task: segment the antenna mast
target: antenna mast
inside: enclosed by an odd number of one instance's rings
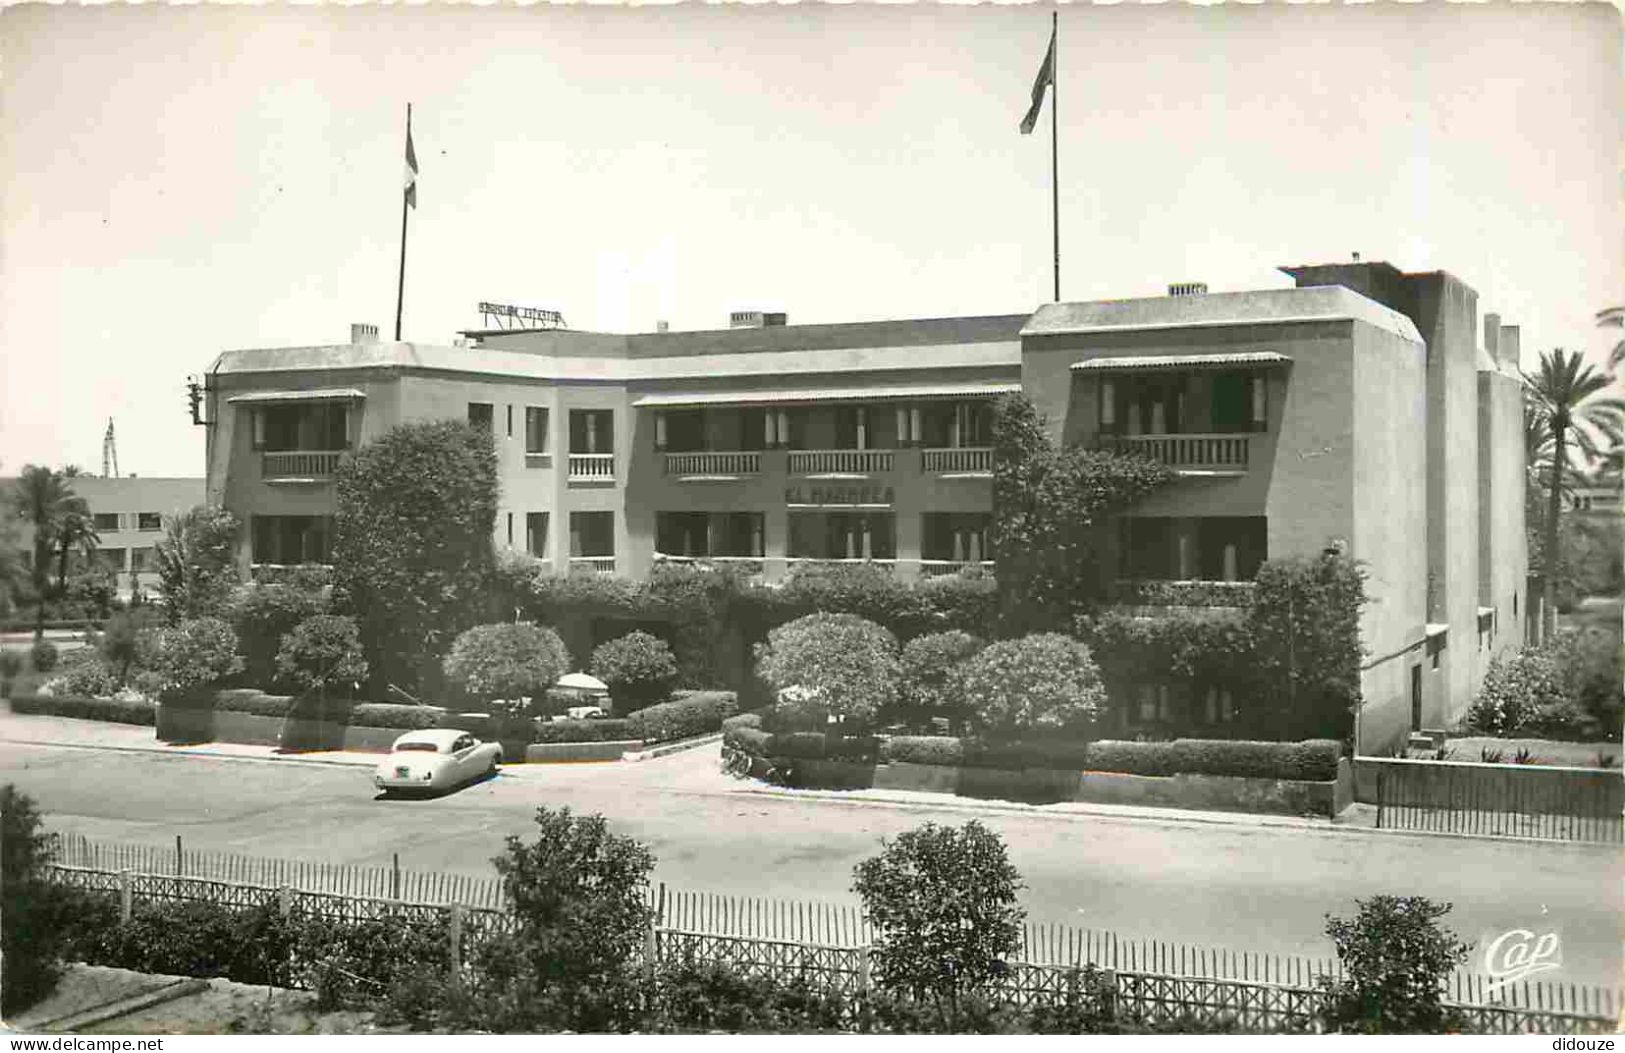
[[[119,473],[113,419],[110,417],[104,438],[102,455],[103,463],[103,477],[108,478],[119,478]]]

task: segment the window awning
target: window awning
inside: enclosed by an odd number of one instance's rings
[[[1020,382],[969,381],[953,384],[919,385],[894,385],[824,389],[788,389],[676,393],[653,393],[640,396],[632,405],[638,408],[676,408],[721,405],[804,404],[858,401],[895,401],[982,397],[1021,391]]]
[[[254,391],[228,397],[226,401],[230,403],[264,403],[343,400],[360,400],[366,397],[362,391],[355,389],[328,388],[322,389],[267,391]]]
[[[1291,361],[1290,357],[1276,352],[1258,351],[1192,355],[1166,355],[1094,358],[1073,363],[1070,368],[1075,371],[1109,371],[1193,369],[1251,365],[1255,366],[1287,364]]]

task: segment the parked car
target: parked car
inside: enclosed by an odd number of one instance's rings
[[[494,742],[483,742],[468,732],[451,729],[429,729],[409,732],[397,738],[388,757],[376,765],[374,783],[381,790],[444,790],[497,772],[502,759],[501,745]]]

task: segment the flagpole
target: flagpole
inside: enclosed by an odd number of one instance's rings
[[[408,215],[408,194],[410,188],[403,186],[402,199],[401,245],[398,278],[397,308],[394,338],[398,343],[401,339],[404,286],[404,271],[406,259],[406,250]],[[411,126],[411,103],[407,105],[407,137],[410,142]]]
[[[1060,253],[1058,187],[1058,12],[1052,12],[1052,38],[1054,50],[1051,59],[1052,166],[1052,214],[1054,257],[1054,300],[1058,303],[1061,299],[1060,272]]]

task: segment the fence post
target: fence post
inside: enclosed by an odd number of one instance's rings
[[[862,994],[866,994],[870,988],[871,972],[871,947],[866,945],[858,948],[857,978],[856,982],[858,991]]]
[[[1115,1019],[1117,1014],[1118,984],[1117,972],[1115,968],[1108,968],[1100,971],[1100,991],[1101,1013],[1104,1019],[1109,1021]]]
[[[175,876],[180,877],[183,873],[183,856],[182,839],[181,835],[177,834],[175,840]]]
[[[1376,786],[1377,808],[1376,826],[1379,830],[1384,827],[1384,807],[1385,803],[1384,784],[1385,769],[1379,766],[1377,772]]]
[[[276,893],[276,902],[281,918],[286,919],[291,916],[293,904],[292,889],[285,884],[278,887]]]
[[[126,868],[119,871],[119,885],[121,921],[128,923],[131,919],[133,912],[133,893],[131,877],[131,871]]]
[[[449,962],[452,984],[459,984],[461,980],[462,942],[462,934],[464,915],[464,907],[460,904],[453,904],[450,908],[450,916],[448,937],[449,941]]]

